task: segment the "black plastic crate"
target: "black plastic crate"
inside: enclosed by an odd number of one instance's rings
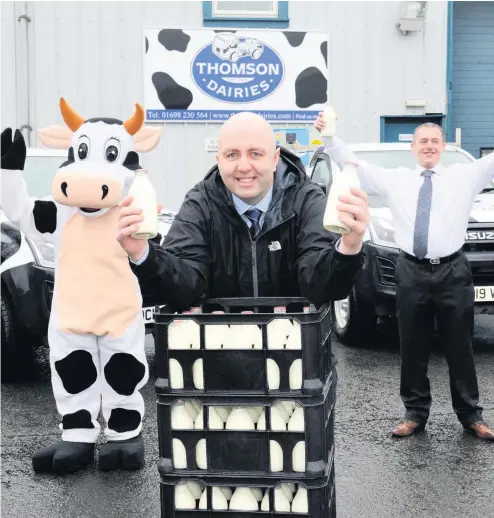
[[[219,477],[212,479],[204,479],[196,477],[184,477],[169,475],[161,475],[160,491],[161,495],[161,518],[193,518],[200,516],[211,518],[233,517],[238,518],[253,518],[261,516],[271,516],[281,518],[292,518],[296,516],[306,516],[312,518],[336,518],[336,510],[335,474],[333,456],[324,477],[310,481],[302,479],[289,481],[279,478],[275,480],[253,478],[240,481],[231,478]],[[255,488],[261,491],[262,501],[258,503],[258,510],[249,511],[232,509],[218,510],[213,509],[213,501],[212,497],[213,487],[227,488],[231,493],[238,487],[244,487]],[[281,488],[281,484],[288,485],[294,489],[294,498],[301,487],[307,491],[307,512],[292,512],[293,501],[290,502],[290,510],[280,511],[275,510],[275,492],[277,487]],[[195,509],[176,509],[175,496],[175,487],[179,484],[187,484],[188,489],[190,482],[194,484],[196,494],[199,498],[195,499]],[[268,510],[263,510],[262,504],[266,505],[268,503]],[[201,502],[206,509],[200,508]],[[204,503],[203,491],[206,491]],[[228,508],[231,501],[231,496],[228,502]],[[192,499],[190,499],[190,506],[192,506]]]
[[[157,401],[159,452],[161,459],[161,469],[166,473],[178,473],[203,477],[223,475],[252,477],[315,478],[322,477],[327,468],[328,456],[334,445],[334,411],[336,391],[336,371],[327,380],[323,395],[309,400],[305,398],[295,399],[266,396],[257,399],[241,397],[220,398],[212,396],[191,396],[159,395]],[[250,407],[250,410],[264,408],[265,429],[257,423],[254,430],[240,430],[218,429],[210,424],[210,410],[224,407]],[[290,404],[279,407],[280,402],[291,402],[303,410],[303,431],[295,431],[272,425],[271,408],[276,405],[278,412],[286,411]],[[200,429],[172,429],[172,407],[182,401],[187,402],[188,410],[182,407],[181,412],[187,412],[191,419],[185,426],[189,426],[192,421]],[[271,448],[277,448],[281,448],[283,461],[282,470],[279,464],[280,457],[271,456]],[[295,454],[297,471],[294,470],[292,459],[296,445],[302,441]],[[180,442],[175,441],[175,461],[181,459],[181,463],[174,462],[174,438]],[[201,462],[197,461],[196,455],[200,451],[200,456]],[[305,463],[300,453],[305,451]],[[204,461],[204,448],[207,461]],[[193,402],[197,408],[192,408]],[[202,415],[198,414],[202,408]]]
[[[202,313],[185,315],[166,312],[166,308],[156,308],[155,319],[155,366],[157,378],[155,386],[158,394],[168,393],[222,395],[280,395],[287,394],[293,397],[321,395],[327,379],[335,363],[331,350],[331,321],[330,308],[326,305],[317,310],[304,298],[239,298],[235,299],[214,299],[203,302],[201,306]],[[262,349],[207,349],[205,345],[206,325],[255,325],[260,328],[262,336]],[[300,325],[301,349],[273,349],[269,347],[267,326],[275,317],[274,309],[278,306],[285,306],[288,312],[281,318],[288,318]],[[168,341],[168,325],[176,319],[196,321],[200,328],[200,349],[170,349]],[[268,390],[267,359],[273,359],[279,369],[280,381],[278,390]],[[183,388],[176,389],[171,387],[169,362],[176,359],[182,370]],[[289,373],[294,361],[301,359],[301,386],[291,390],[289,380]],[[198,360],[202,361],[204,388],[195,388],[193,377],[193,365]],[[225,311],[222,315],[211,313],[218,310]],[[311,308],[309,313],[303,313],[306,306]],[[252,311],[252,314],[242,314],[241,311]]]

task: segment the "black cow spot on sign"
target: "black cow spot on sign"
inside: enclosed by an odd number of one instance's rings
[[[327,80],[318,68],[314,67],[309,67],[299,74],[295,82],[296,105],[301,108],[306,108],[315,104],[325,103],[327,100]]]
[[[149,47],[149,42],[147,37],[145,37],[145,51],[147,54]]]
[[[164,29],[159,32],[158,39],[161,44],[169,51],[174,51],[185,52],[191,37],[179,29]]]
[[[153,84],[156,89],[158,97],[160,101],[166,109],[187,109],[192,102],[193,98],[192,92],[188,89],[179,85],[169,74],[162,72],[157,72],[153,74],[152,79]]]
[[[1,259],[2,263],[11,257],[19,250],[21,243],[21,235],[19,230],[9,223],[5,222],[2,222],[0,227],[1,233]]]
[[[141,416],[139,412],[135,410],[129,410],[121,408],[114,408],[111,412],[110,417],[108,421],[108,427],[113,430],[119,433],[122,433],[134,430],[138,427],[141,421]]]
[[[326,67],[327,65],[327,41],[325,41],[321,43],[320,49],[322,54],[325,61]]]
[[[301,45],[305,37],[306,33],[307,32],[294,32],[284,31],[283,33],[291,46],[293,47],[297,47]]]
[[[84,428],[87,429],[95,428],[95,427],[91,420],[91,413],[87,410],[83,409],[73,413],[69,414],[65,414],[62,419],[62,425],[64,430]]]
[[[72,352],[64,358],[55,362],[55,368],[61,380],[65,390],[70,394],[77,394],[87,389],[97,381],[97,371],[91,355],[88,351],[81,350],[77,350]]]
[[[129,396],[134,392],[139,382],[143,379],[145,372],[145,368],[144,364],[137,360],[133,355],[125,353],[114,353],[104,368],[105,377],[109,385],[119,394]]]

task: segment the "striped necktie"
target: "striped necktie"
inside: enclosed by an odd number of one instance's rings
[[[252,224],[250,230],[251,235],[253,239],[257,236],[261,229],[260,220],[263,212],[257,208],[253,208],[246,211],[245,214]]]
[[[425,170],[422,174],[424,177],[424,181],[420,189],[418,198],[415,223],[414,231],[413,252],[417,258],[422,259],[427,255],[428,249],[428,241],[430,217],[432,196],[432,181],[431,176],[434,172],[430,170]]]

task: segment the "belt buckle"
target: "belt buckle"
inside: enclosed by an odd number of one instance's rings
[[[435,259],[430,259],[430,263],[433,264],[440,264],[440,262],[441,262],[439,258],[433,258]]]

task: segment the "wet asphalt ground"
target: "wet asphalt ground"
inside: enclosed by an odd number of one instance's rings
[[[412,438],[397,440],[390,438],[389,431],[403,413],[399,393],[399,357],[396,339],[384,335],[379,342],[354,349],[334,342],[334,353],[338,359],[339,380],[336,421],[336,478],[338,518],[393,518],[397,517],[464,518],[494,518],[494,443],[487,443],[464,433],[451,408],[446,362],[438,349],[432,353],[429,371],[434,402],[426,432]],[[147,411],[143,432],[146,445],[146,467],[138,472],[100,472],[93,466],[75,474],[64,477],[33,474],[30,455],[38,448],[59,440],[58,418],[49,380],[49,369],[46,348],[37,350],[34,379],[23,383],[2,385],[2,445],[1,518],[156,518],[160,517],[156,408],[152,378],[143,391]],[[494,316],[476,317],[475,352],[484,418],[494,425]],[[148,348],[151,369],[154,364],[153,343],[149,337]]]

